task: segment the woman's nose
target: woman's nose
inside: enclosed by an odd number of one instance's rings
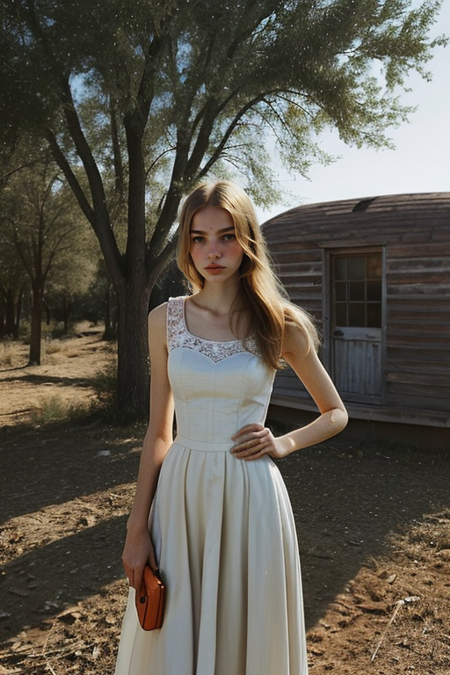
[[[217,244],[216,242],[212,240],[209,245],[208,256],[209,258],[213,258],[215,259],[219,258],[221,254],[220,253],[218,249]]]

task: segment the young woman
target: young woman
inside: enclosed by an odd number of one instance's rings
[[[317,334],[307,314],[287,301],[270,267],[267,252],[250,199],[237,185],[226,181],[200,185],[185,201],[180,220],[178,264],[193,288],[192,296],[172,299],[150,312],[148,323],[151,376],[150,423],[144,441],[134,504],[129,521],[122,563],[131,586],[116,668],[116,675],[306,675],[307,667],[299,557],[293,516],[284,484],[274,460],[333,436],[346,426],[347,414],[339,396],[316,354]],[[285,361],[291,366],[314,398],[320,413],[313,423],[276,438],[264,424],[275,372]],[[152,568],[160,568],[168,593],[163,628],[147,633],[139,627],[134,604],[134,590],[141,586],[143,568],[148,560]],[[172,439],[174,407],[176,412],[177,437]]]

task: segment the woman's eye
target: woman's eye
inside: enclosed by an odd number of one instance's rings
[[[235,240],[236,238],[235,234],[231,233],[224,235],[224,240],[229,241]]]
[[[205,239],[201,236],[196,236],[192,238],[192,241],[195,243],[202,243],[204,240]]]

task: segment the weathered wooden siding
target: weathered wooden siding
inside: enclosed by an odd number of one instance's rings
[[[381,196],[365,200],[351,200],[302,206],[284,213],[264,225],[264,231],[270,250],[276,261],[279,274],[292,300],[306,309],[315,316],[323,333],[323,359],[326,366],[330,366],[329,265],[329,253],[379,249],[385,251],[385,303],[383,393],[379,403],[363,407],[381,419],[397,417],[410,421],[430,419],[430,423],[450,426],[450,193]],[[306,400],[306,394],[291,372],[283,372],[277,378],[274,394],[288,406],[290,401],[297,408]]]
[[[322,253],[318,248],[310,250],[276,250],[276,260],[278,272],[282,274],[283,282],[292,301],[300,305],[315,316],[317,320],[321,321],[323,288],[322,281]]]
[[[428,243],[424,252],[422,245],[408,246],[404,252],[399,246],[388,248],[386,276],[387,296],[387,347],[386,402],[395,404],[400,401],[412,409],[423,408],[446,411],[450,410],[450,258],[449,245],[442,238],[431,247]]]

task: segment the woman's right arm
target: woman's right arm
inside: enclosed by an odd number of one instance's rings
[[[122,557],[123,565],[131,586],[138,590],[141,586],[143,569],[147,561],[155,570],[158,566],[148,529],[148,520],[150,508],[156,489],[160,469],[165,456],[172,442],[174,404],[167,371],[168,352],[166,340],[166,303],[153,310],[148,316],[148,335],[151,370],[150,403],[150,421],[144,440],[140,462],[134,503],[128,520],[126,541]]]

